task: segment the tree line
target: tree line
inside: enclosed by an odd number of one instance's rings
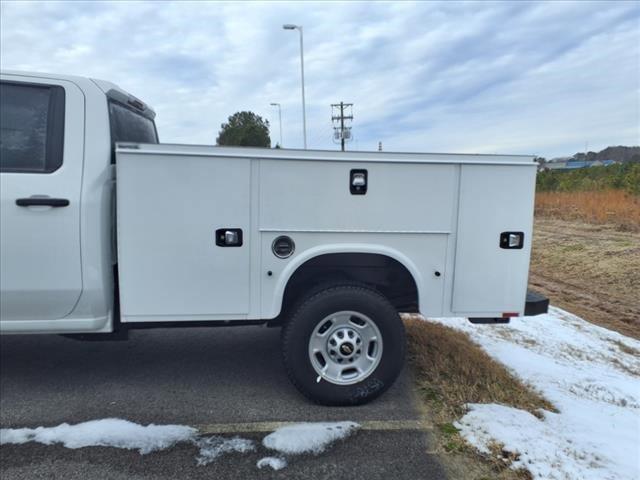
[[[566,171],[553,170],[538,172],[536,187],[537,191],[573,191],[606,190],[610,189],[623,190],[635,195],[640,195],[640,162],[628,162],[606,166],[599,166]]]

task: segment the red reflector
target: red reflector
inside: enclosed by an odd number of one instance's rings
[[[502,314],[502,318],[518,317],[519,315],[519,313],[517,312],[503,312]]]

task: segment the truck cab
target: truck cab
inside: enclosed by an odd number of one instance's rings
[[[158,143],[158,138],[154,122],[155,113],[142,102],[108,82],[69,76],[8,72],[0,77],[1,112],[0,177],[1,292],[0,315],[2,331],[47,333],[111,331],[113,323],[113,267],[116,263],[113,225],[115,202],[115,143],[119,141]]]

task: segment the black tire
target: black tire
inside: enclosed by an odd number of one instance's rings
[[[336,406],[359,405],[369,402],[383,393],[391,386],[398,376],[403,366],[405,354],[405,334],[403,324],[396,310],[386,298],[378,292],[365,286],[353,285],[338,285],[310,294],[300,302],[282,331],[282,348],[284,364],[290,380],[303,395],[315,402],[324,405]],[[382,338],[383,346],[380,361],[373,371],[359,382],[349,385],[341,385],[330,382],[323,378],[318,382],[319,375],[314,368],[309,357],[309,341],[314,330],[324,318],[334,313],[347,310],[361,313],[369,318],[378,329]]]

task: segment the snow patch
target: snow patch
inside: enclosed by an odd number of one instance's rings
[[[543,411],[544,419],[540,420],[527,412],[498,405],[470,405],[470,412],[459,421],[462,435],[481,451],[488,452],[490,442],[505,444],[505,450],[519,454],[512,468],[527,468],[536,478],[553,479],[589,479],[608,480],[637,479],[640,469],[640,356],[632,354],[640,350],[640,341],[594,325],[558,308],[551,307],[548,314],[531,317],[513,318],[508,325],[474,325],[463,318],[445,318],[428,320],[465,332],[494,358],[504,364],[517,376],[543,394],[559,410],[559,414]]]
[[[194,441],[200,450],[197,459],[198,465],[206,465],[212,462],[222,455],[235,452],[240,453],[250,452],[255,450],[255,446],[253,441],[237,437],[229,439],[219,436],[210,436],[212,437],[200,438]]]
[[[179,425],[151,425],[144,426],[122,419],[111,418],[89,421],[73,425],[65,423],[55,427],[46,427],[11,429],[0,429],[0,445],[9,444],[21,444],[29,442],[36,442],[48,445],[59,443],[72,449],[95,446],[138,450],[142,454],[169,448],[178,443],[190,442],[200,449],[197,459],[198,465],[207,465],[223,454],[235,452],[243,453],[255,450],[254,442],[237,437],[228,439],[218,436],[198,438],[196,428]]]
[[[542,421],[526,411],[495,404],[469,404],[471,411],[455,424],[467,441],[485,454],[493,453],[487,446],[496,440],[503,445],[503,451],[509,454],[510,458],[515,458],[514,468],[527,468],[535,478],[541,478],[549,480],[582,479],[584,471],[602,468],[601,457],[592,450],[585,450],[580,443],[575,444],[561,431],[556,431],[554,422]]]
[[[276,457],[264,457],[257,462],[256,466],[260,469],[264,467],[270,467],[274,470],[280,470],[286,467],[287,463],[284,458]]]
[[[36,442],[50,445],[59,443],[68,448],[74,449],[86,447],[111,447],[137,450],[142,454],[169,448],[183,441],[194,445],[200,450],[196,459],[198,465],[204,466],[209,464],[225,454],[254,452],[257,448],[254,441],[238,437],[228,438],[220,436],[199,437],[196,428],[180,425],[141,425],[122,419],[111,418],[89,421],[73,425],[65,423],[54,427],[47,427],[8,429],[0,429],[0,445]],[[321,453],[333,442],[348,437],[360,426],[356,422],[340,422],[304,423],[289,425],[272,432],[263,439],[264,447],[286,454]],[[287,466],[287,460],[283,457],[264,457],[255,464],[259,468],[269,467],[274,470],[281,470]]]
[[[74,449],[92,446],[98,446],[137,450],[143,455],[151,452],[168,448],[180,442],[190,441],[195,437],[197,430],[191,427],[179,425],[156,425],[152,424],[144,426],[125,420],[113,418],[88,421],[73,425],[65,423],[55,427],[46,427],[11,429],[0,429],[0,445],[7,444],[20,444],[32,441],[48,445],[62,443],[65,447]]]
[[[346,421],[344,422],[334,422],[302,423],[290,425],[280,428],[268,435],[263,440],[263,445],[267,448],[278,451],[285,454],[294,454],[311,453],[318,454],[322,452],[332,443],[336,441],[347,437],[356,431],[360,424],[354,422]]]

